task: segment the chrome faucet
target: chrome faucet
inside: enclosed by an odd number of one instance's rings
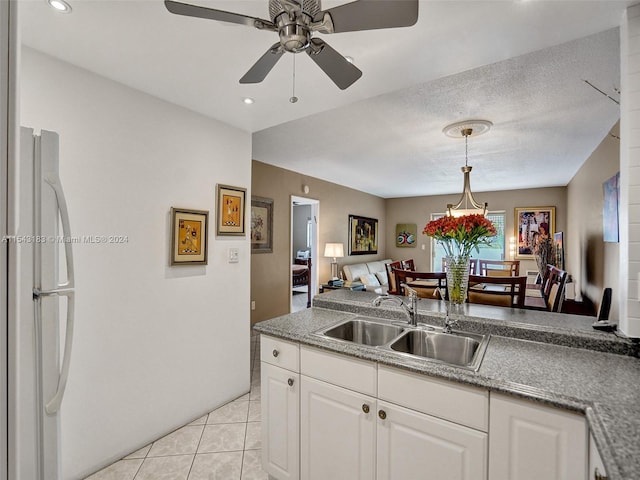
[[[457,319],[451,321],[449,314],[449,308],[450,302],[446,300],[446,291],[442,288],[438,287],[437,290],[440,294],[440,296],[444,303],[445,307],[445,319],[444,324],[443,333],[452,333],[452,327],[459,327],[459,323]]]
[[[392,296],[388,294],[380,295],[373,300],[373,305],[377,307],[381,305],[382,302],[388,300],[393,301],[403,308],[404,313],[407,315],[409,325],[413,326],[417,326],[417,319],[418,315],[417,310],[417,302],[418,300],[417,291],[403,283],[402,287],[407,290],[409,294],[410,304],[408,305],[398,296]]]

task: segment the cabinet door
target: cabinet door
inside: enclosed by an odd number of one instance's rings
[[[580,415],[514,398],[492,393],[490,397],[490,419],[489,476],[490,480],[584,480],[587,475],[587,435],[585,419]]]
[[[261,400],[262,422],[261,429],[262,451],[262,463],[265,471],[279,480],[299,480],[299,374],[262,362],[261,367]]]
[[[375,480],[375,428],[376,402],[374,398],[301,375],[301,400],[300,404],[301,416],[301,479],[306,480]]]
[[[487,480],[487,434],[473,429],[384,402],[378,401],[378,414],[382,410],[384,419],[377,418],[377,480]]]

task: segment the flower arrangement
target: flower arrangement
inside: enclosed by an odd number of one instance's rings
[[[428,222],[424,228],[423,234],[427,235],[436,239],[444,248],[447,256],[456,257],[469,257],[474,249],[478,252],[480,244],[489,245],[491,242],[490,237],[494,237],[497,233],[496,229],[492,222],[482,215],[478,214],[473,214],[456,217],[444,216],[438,219]]]

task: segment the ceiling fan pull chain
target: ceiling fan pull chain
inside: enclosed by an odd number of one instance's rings
[[[293,64],[292,91],[292,95],[289,99],[290,103],[295,103],[299,100],[298,99],[295,95],[295,60],[296,56],[294,53],[293,58]]]

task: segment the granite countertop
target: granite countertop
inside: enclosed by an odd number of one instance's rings
[[[591,328],[592,318],[477,305],[465,306],[464,314],[458,315],[463,330],[492,334],[479,370],[474,371],[418,358],[411,358],[373,347],[337,341],[313,335],[316,331],[357,315],[406,320],[400,308],[389,302],[378,308],[370,306],[375,294],[338,290],[314,297],[314,308],[258,323],[253,329],[258,332],[427,375],[438,377],[524,398],[585,414],[611,480],[637,480],[640,476],[640,362],[637,343],[614,334],[596,331]],[[444,316],[442,302],[426,300],[419,302],[420,321],[438,326],[442,325]],[[607,349],[618,353],[606,353]]]

